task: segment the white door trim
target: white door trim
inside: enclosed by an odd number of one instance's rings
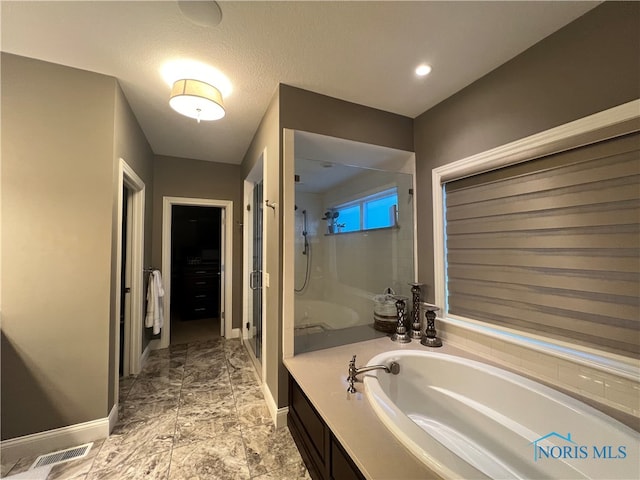
[[[115,332],[115,342],[112,348],[115,352],[114,385],[115,398],[118,399],[120,361],[119,356],[120,334],[119,322],[121,301],[121,286],[120,282],[122,267],[122,223],[123,187],[127,187],[131,191],[130,218],[131,222],[130,239],[131,246],[127,263],[130,267],[131,275],[130,299],[131,311],[129,325],[125,325],[125,337],[130,340],[125,346],[126,350],[124,354],[128,359],[124,362],[128,367],[128,371],[123,371],[123,375],[138,374],[141,367],[141,360],[143,299],[144,224],[145,200],[145,184],[132,168],[128,165],[124,159],[120,158],[118,164],[118,180],[116,240],[116,268],[115,305],[113,317]]]
[[[170,307],[171,285],[171,237],[172,205],[217,207],[225,210],[224,227],[225,237],[223,242],[225,246],[223,254],[224,262],[224,307],[221,313],[221,336],[233,337],[234,332],[232,328],[232,277],[233,267],[232,263],[233,227],[233,201],[223,200],[164,196],[163,201],[162,244],[162,275],[165,294],[163,298],[164,324],[161,333],[159,348],[168,348],[170,344]]]

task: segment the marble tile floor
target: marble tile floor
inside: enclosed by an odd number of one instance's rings
[[[280,480],[311,479],[287,428],[275,429],[246,349],[238,339],[227,340],[220,338],[201,342],[178,345],[152,352],[139,375],[120,380],[119,421],[109,438],[95,443],[87,457],[53,467],[46,480],[123,480],[156,479],[160,480],[233,479]],[[26,471],[37,457],[33,457],[2,465],[1,476],[5,477]]]
[[[179,315],[171,314],[171,345],[185,344],[207,340],[212,340],[220,337],[220,318],[209,318],[181,321]]]

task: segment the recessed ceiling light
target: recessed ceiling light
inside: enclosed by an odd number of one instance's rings
[[[430,66],[426,64],[421,64],[416,68],[415,73],[419,76],[424,76],[428,75],[431,71],[432,70],[431,66]]]
[[[178,7],[189,20],[198,25],[205,27],[215,27],[222,21],[222,12],[218,3],[212,0],[200,0],[196,1],[184,0],[178,0]]]

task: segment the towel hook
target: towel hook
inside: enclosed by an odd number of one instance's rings
[[[270,200],[265,200],[265,205],[270,208],[272,208],[275,212],[276,206],[277,208],[277,203],[273,202],[268,201]]]

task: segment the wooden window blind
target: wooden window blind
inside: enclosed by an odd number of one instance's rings
[[[569,151],[540,158],[445,184],[447,288],[448,313],[590,346],[636,358],[640,356],[640,134],[633,133]]]

